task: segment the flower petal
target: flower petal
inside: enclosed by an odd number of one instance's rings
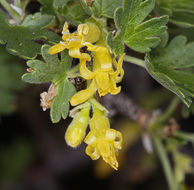
[[[95,142],[96,140],[96,138],[94,134],[90,131],[87,135],[84,140],[85,143],[89,145]]]
[[[74,106],[82,103],[86,101],[91,97],[93,96],[93,95],[96,91],[97,90],[96,85],[94,80],[93,80],[89,87],[87,89],[79,91],[79,92],[74,95],[71,99],[71,101],[70,101],[72,106]]]
[[[85,151],[88,156],[91,156],[89,157],[93,160],[96,160],[100,158],[100,157],[99,153],[98,153],[96,148],[92,146],[89,145],[87,146]]]
[[[85,53],[81,53],[80,51],[80,47],[75,47],[77,48],[73,48],[69,49],[69,55],[72,57],[80,59],[86,59],[86,61],[90,61],[91,59],[90,55]]]
[[[100,96],[103,96],[109,92],[110,84],[110,80],[108,72],[98,71],[96,76],[95,79],[98,91]]]
[[[49,49],[49,54],[52,54],[50,55],[55,54],[56,54],[60,52],[61,52],[66,49],[66,46],[60,43],[57,44],[53,46]]]
[[[85,59],[81,59],[80,62],[80,73],[83,78],[87,80],[90,80],[94,78],[96,74],[95,73],[90,71],[86,66],[86,60]]]

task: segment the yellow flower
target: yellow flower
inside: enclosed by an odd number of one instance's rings
[[[85,132],[89,122],[89,112],[90,106],[85,108],[84,108],[79,112],[76,114],[73,120],[68,127],[68,128],[65,135],[65,139],[68,145],[75,148],[76,147],[81,144],[82,141],[85,135]]]
[[[94,108],[94,111],[93,116],[90,122],[90,128],[91,130],[86,137],[84,141],[84,142],[89,145],[86,147],[86,154],[91,157],[92,160],[97,160],[101,156],[105,162],[109,164],[110,166],[116,170],[117,170],[118,166],[118,162],[117,161],[116,156],[118,153],[118,149],[119,151],[122,147],[122,137],[121,133],[113,129],[110,129],[109,121],[107,117],[105,116],[103,112],[102,112],[96,108]]]
[[[85,53],[81,53],[80,50],[81,47],[85,46],[84,43],[84,42],[88,42],[93,43],[97,41],[100,37],[100,31],[97,25],[93,23],[80,24],[77,31],[73,33],[70,33],[68,29],[68,25],[66,22],[63,28],[62,34],[62,37],[63,41],[53,46],[49,49],[49,54],[55,54],[61,52],[66,49],[70,50],[69,51],[69,55],[72,57],[81,59],[82,58],[86,59],[88,62],[91,59],[89,55]]]
[[[88,88],[77,93],[72,97],[71,102],[73,106],[84,102],[88,99],[98,90],[99,96],[103,96],[109,93],[114,95],[119,93],[121,89],[121,88],[116,85],[118,83],[122,80],[124,73],[122,66],[124,55],[124,54],[121,55],[117,64],[117,61],[111,57],[110,53],[107,47],[101,46],[95,46],[89,43],[85,43],[85,44],[88,48],[89,51],[92,51],[93,59],[93,72],[88,69],[86,65],[86,60],[81,58],[80,63],[80,72],[81,76],[87,80],[89,80],[93,79],[89,87]],[[113,64],[116,70],[114,72],[113,66]]]

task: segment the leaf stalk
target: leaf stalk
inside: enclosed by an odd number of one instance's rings
[[[124,58],[124,61],[129,62],[136,65],[140,66],[144,68],[146,68],[145,61],[142,60],[128,55],[127,54]]]

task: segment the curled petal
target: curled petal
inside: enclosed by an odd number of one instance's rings
[[[69,35],[70,33],[68,29],[68,24],[69,23],[65,22],[62,33],[64,35]]]
[[[122,54],[119,59],[118,63],[118,67],[117,68],[119,71],[120,76],[117,75],[116,82],[118,83],[119,81],[120,83],[124,75],[124,71],[122,65],[123,65],[123,61],[125,54]]]
[[[66,48],[65,44],[59,43],[53,46],[49,49],[49,54],[52,54],[50,55],[55,54],[56,54],[60,52],[61,52],[66,49]]]
[[[87,146],[85,151],[88,156],[91,156],[89,157],[93,160],[96,160],[100,158],[100,157],[99,153],[98,153],[96,148],[92,146],[89,145]]]
[[[86,59],[86,61],[90,61],[91,59],[90,55],[89,55],[85,53],[81,53],[80,51],[80,47],[76,47],[78,48],[73,48],[69,49],[69,55],[72,57],[80,59]]]
[[[119,131],[116,131],[116,135],[114,141],[114,145],[115,149],[121,149],[122,148],[122,144],[123,140],[122,135]]]
[[[121,149],[122,147],[122,143],[123,141],[122,136],[120,132],[113,129],[109,129],[106,131],[106,135],[105,135],[107,139],[114,141],[114,148],[117,149]]]
[[[116,80],[117,83],[121,82],[124,75],[124,71],[122,67],[120,71],[120,76],[118,75],[115,80]]]
[[[87,80],[90,80],[94,78],[96,74],[95,73],[90,71],[86,66],[86,60],[85,59],[81,59],[80,62],[80,73],[83,78]]]
[[[116,85],[116,81],[114,77],[110,76],[110,86],[109,93],[113,95],[115,95],[119,93],[120,93],[121,89],[120,85],[118,88]]]
[[[122,67],[124,56],[126,54],[122,54],[119,59],[118,64],[115,58],[113,60],[113,65],[115,66],[116,70],[116,71],[109,74],[114,77],[115,77],[115,81],[118,83],[119,81],[120,83],[122,79],[124,74],[124,71]]]
[[[89,87],[87,89],[79,91],[79,92],[74,95],[71,99],[71,101],[70,101],[72,106],[74,106],[82,103],[89,99],[89,98],[93,96],[93,95],[96,91],[97,90],[96,85],[94,80],[93,80]]]

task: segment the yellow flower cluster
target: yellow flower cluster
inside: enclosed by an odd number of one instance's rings
[[[90,85],[87,89],[81,91],[74,95],[71,100],[71,104],[74,106],[82,103],[86,101],[93,96],[96,91],[98,91],[99,95],[103,96],[109,93],[114,95],[119,93],[121,89],[116,84],[120,82],[124,74],[122,67],[123,60],[124,54],[120,57],[118,63],[115,58],[113,60],[108,48],[107,48],[103,42],[102,46],[100,43],[95,45],[92,44],[100,39],[100,31],[97,25],[93,23],[80,24],[77,31],[73,33],[69,32],[67,23],[65,23],[62,33],[63,34],[62,39],[64,40],[50,48],[49,51],[50,54],[55,54],[67,49],[69,50],[69,55],[74,58],[80,58],[80,73],[83,78],[87,80],[93,79]],[[86,46],[88,50],[92,52],[93,62],[93,67],[91,72],[86,65],[87,61],[91,61],[91,58],[89,54],[80,52],[80,48]]]
[[[116,156],[118,153],[118,149],[119,151],[122,147],[122,137],[121,133],[113,129],[110,129],[110,126],[108,118],[101,111],[94,107],[93,117],[90,121],[90,128],[91,130],[86,137],[84,141],[88,145],[86,149],[86,154],[92,158],[90,159],[96,160],[101,156],[105,162],[107,162],[112,167],[117,170],[118,166],[118,162],[117,161]]]
[[[111,55],[110,51],[101,38],[101,32],[98,26],[93,23],[80,24],[76,32],[72,33],[69,32],[67,23],[65,23],[62,33],[62,39],[64,40],[48,49],[50,54],[55,54],[67,49],[69,50],[69,55],[74,58],[78,58],[80,60],[79,67],[81,77],[88,81],[88,88],[77,92],[71,99],[71,105],[74,106],[79,104],[79,112],[74,115],[74,118],[67,130],[65,135],[65,139],[68,145],[72,147],[76,147],[84,140],[87,145],[86,152],[93,160],[97,160],[101,156],[105,162],[115,169],[119,168],[116,156],[122,145],[122,137],[121,133],[110,128],[109,120],[104,112],[95,105],[88,102],[97,91],[100,96],[103,96],[109,93],[114,95],[119,93],[122,87],[117,87],[117,84],[122,80],[124,73],[122,66],[123,62],[124,54],[119,57],[118,63]],[[92,53],[90,55],[81,51],[82,46]],[[87,125],[90,124],[90,131],[86,137],[85,136]],[[93,115],[91,120],[89,114],[91,105],[93,109]],[[93,59],[93,65],[90,67],[86,64],[91,61],[91,56]],[[84,101],[87,106],[82,108]]]
[[[76,114],[72,122],[69,126],[67,130],[65,135],[65,139],[68,145],[72,147],[77,147],[82,141],[84,138],[84,142],[89,145],[86,148],[86,154],[91,157],[92,160],[96,160],[100,158],[100,156],[102,157],[104,161],[108,163],[112,167],[117,170],[118,166],[118,161],[117,163],[116,155],[118,155],[118,150],[120,150],[122,146],[122,137],[121,133],[113,129],[110,129],[110,126],[109,121],[104,112],[93,106],[93,115],[90,121],[89,118],[89,113],[90,105],[89,107],[83,108],[80,112],[76,113]],[[90,127],[90,132],[88,133],[86,137],[85,136],[86,129],[89,123]]]
[[[71,102],[72,105],[76,105],[84,102],[88,99],[98,90],[99,96],[103,96],[109,93],[114,95],[119,93],[121,89],[115,85],[119,82],[121,81],[124,74],[124,72],[122,68],[123,58],[124,58],[124,54],[122,55],[117,63],[115,59],[112,59],[112,58],[109,51],[107,47],[100,46],[96,45],[95,46],[89,43],[85,43],[85,46],[86,45],[88,50],[92,52],[93,58],[93,72],[88,69],[86,65],[86,59],[81,59],[80,62],[80,73],[83,78],[89,80],[93,79],[89,87],[86,89],[79,92],[72,97]],[[113,68],[113,65],[111,64],[114,64],[116,70],[114,72]]]

